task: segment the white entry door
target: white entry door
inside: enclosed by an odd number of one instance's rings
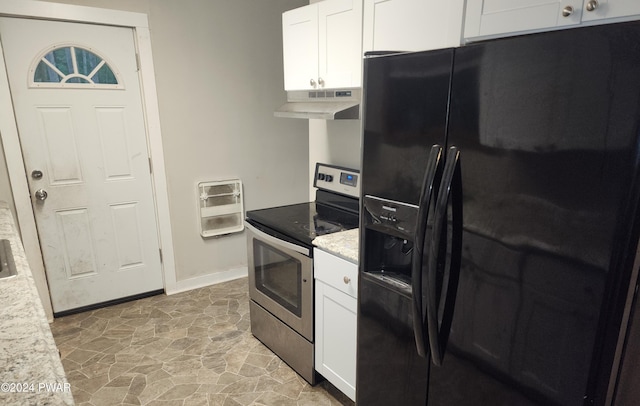
[[[2,17],[0,21],[0,38],[3,48],[32,201],[54,312],[58,313],[162,289],[163,284],[154,204],[133,32],[127,28]]]

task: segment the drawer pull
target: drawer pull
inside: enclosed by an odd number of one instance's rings
[[[345,284],[349,284],[351,280],[349,277],[345,276],[344,275],[343,280]]]

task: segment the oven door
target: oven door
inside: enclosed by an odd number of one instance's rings
[[[313,266],[310,249],[279,239],[246,222],[248,245],[249,293],[251,299],[310,341],[313,342]]]

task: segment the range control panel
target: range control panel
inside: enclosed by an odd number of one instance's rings
[[[360,175],[358,170],[351,169],[325,164],[317,163],[316,168],[314,182],[314,187],[358,198],[360,197]]]

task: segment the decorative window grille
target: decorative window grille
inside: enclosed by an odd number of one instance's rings
[[[205,182],[201,182],[197,184],[199,200],[200,232],[203,237],[208,237],[238,232],[244,230],[244,211],[243,204],[242,185],[241,181],[237,179],[232,180]]]
[[[35,59],[30,70],[30,87],[61,88],[93,88],[124,89],[123,85],[118,72],[108,63],[104,57],[97,54],[94,49],[66,44],[64,45],[55,45],[46,49]]]

